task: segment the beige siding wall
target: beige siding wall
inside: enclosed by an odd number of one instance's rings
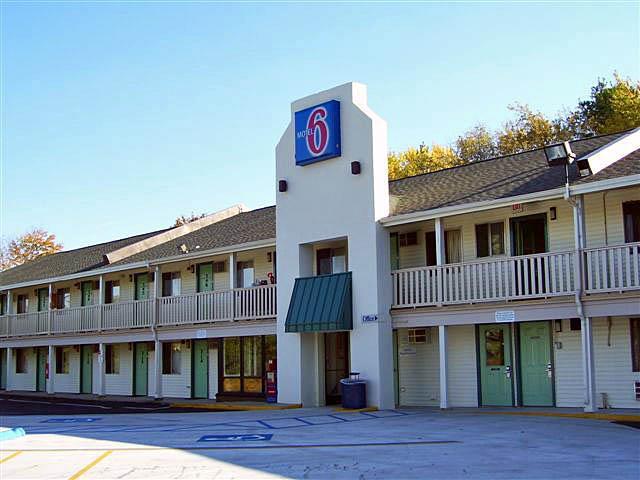
[[[556,405],[559,407],[580,407],[584,405],[583,371],[582,367],[581,344],[581,332],[570,330],[570,320],[562,320],[562,332],[555,332],[555,325],[553,325],[554,355],[554,370]]]
[[[584,202],[585,208],[587,247],[595,247],[624,243],[624,232],[622,208],[623,202],[632,201],[640,201],[640,187],[631,187],[633,188],[622,189],[605,192],[601,192],[585,195]]]
[[[60,374],[56,373],[56,357],[54,352],[54,365],[50,366],[50,374],[53,373],[54,383],[54,392],[73,393],[80,393],[80,352],[73,347],[65,347],[66,350],[69,356],[69,373],[65,374]],[[94,375],[93,380],[94,385],[96,382],[96,378]]]
[[[108,395],[132,395],[133,383],[133,351],[129,348],[129,344],[126,343],[114,344],[114,347],[118,348],[119,354],[119,374],[105,374],[105,393]]]
[[[566,201],[561,199],[553,201],[535,202],[523,205],[523,212],[513,213],[512,208],[502,208],[486,211],[448,217],[444,219],[444,230],[460,230],[463,247],[462,257],[463,261],[471,261],[477,258],[476,251],[475,225],[485,223],[504,222],[505,242],[505,249],[507,254],[511,254],[511,246],[509,228],[509,219],[543,213],[547,213],[548,238],[550,251],[565,251],[574,249],[573,218],[572,209]],[[434,221],[428,221],[405,226],[400,229],[391,229],[398,232],[418,231],[418,245],[400,248],[400,268],[408,268],[424,266],[426,262],[425,232],[434,231]],[[548,214],[551,207],[556,207],[557,215],[557,220],[550,220]]]
[[[448,394],[450,406],[455,407],[478,407],[477,371],[475,325],[447,326],[448,332]]]
[[[437,328],[431,327],[427,329],[427,342],[420,344],[410,344],[408,340],[408,329],[398,329],[398,373],[399,405],[404,406],[439,406],[439,357],[438,334]]]

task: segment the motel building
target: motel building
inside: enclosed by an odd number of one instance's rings
[[[292,102],[291,119],[276,147],[276,205],[251,211],[239,204],[185,225],[54,254],[0,273],[0,387],[6,391],[227,400],[265,400],[269,370],[277,371],[277,402],[320,407],[341,402],[339,380],[356,370],[367,383],[367,404],[384,409],[398,406],[473,407],[495,406],[578,407],[586,410],[640,407],[640,129],[584,139],[390,182],[387,170],[387,123],[368,106],[366,86],[351,82]]]

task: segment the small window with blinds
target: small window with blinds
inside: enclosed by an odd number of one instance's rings
[[[630,332],[632,364],[632,372],[640,372],[640,318],[630,318]]]

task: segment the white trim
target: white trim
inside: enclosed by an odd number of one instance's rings
[[[630,132],[588,154],[581,157],[578,161],[584,159],[588,162],[591,173],[595,175],[609,166],[640,148],[640,128],[636,128]]]
[[[383,218],[379,221],[384,227],[389,227],[433,219],[440,217],[458,215],[510,206],[515,203],[526,203],[563,198],[565,191],[564,187],[554,189],[498,199],[463,204],[393,216]],[[627,176],[575,185],[570,187],[571,195],[582,194],[631,186],[640,185],[640,173]]]

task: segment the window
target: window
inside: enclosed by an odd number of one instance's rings
[[[632,372],[640,372],[640,318],[631,318],[630,321],[630,335],[631,343],[632,365]]]
[[[346,256],[346,247],[340,247],[338,248],[330,248],[320,249],[316,252],[317,264],[317,274],[320,275],[342,273],[347,271]]]
[[[640,201],[624,202],[623,205],[623,216],[625,240],[626,243],[636,242],[640,242]]]
[[[454,263],[460,263],[462,260],[462,249],[461,230],[449,230],[445,232],[445,258],[447,264]]]
[[[105,350],[105,374],[119,374],[120,360],[119,349],[119,345],[115,345],[107,344]]]
[[[28,369],[27,348],[16,348],[16,353],[15,374],[24,374],[28,373]]]
[[[28,304],[29,302],[28,295],[18,295],[17,298],[17,313],[19,314],[28,312]]]
[[[118,302],[120,298],[120,283],[117,279],[112,281],[105,282],[105,303],[109,304]]]
[[[56,291],[55,300],[55,305],[56,309],[61,309],[70,308],[71,304],[71,297],[69,288],[61,288]]]
[[[69,356],[70,353],[68,347],[56,347],[55,351],[56,355],[55,374],[66,374],[70,373]]]
[[[399,254],[399,244],[398,233],[390,233],[390,254],[391,270],[396,270],[400,268],[399,265],[400,261]]]
[[[180,272],[167,272],[162,274],[162,296],[176,296],[181,294],[181,277]]]
[[[254,271],[253,260],[247,261],[237,262],[237,288],[244,288],[252,286],[254,283]]]
[[[404,247],[417,245],[418,244],[417,237],[417,232],[413,231],[415,232],[410,232],[402,233],[398,234],[399,244],[400,247]]]
[[[247,336],[245,337],[224,337],[221,358],[223,369],[222,390],[225,392],[255,394],[262,394],[264,389],[263,376],[268,360],[276,358],[276,336]]]
[[[174,374],[178,375],[181,374],[181,359],[182,345],[180,342],[162,343],[162,370],[163,374]]]
[[[408,329],[408,343],[413,344],[423,344],[427,343],[427,329]]]
[[[476,233],[476,254],[478,258],[505,254],[504,253],[504,222],[498,222],[494,223],[491,223],[476,225],[475,229]]]
[[[580,331],[581,329],[581,319],[579,318],[571,318],[570,321],[570,330],[573,331]]]

